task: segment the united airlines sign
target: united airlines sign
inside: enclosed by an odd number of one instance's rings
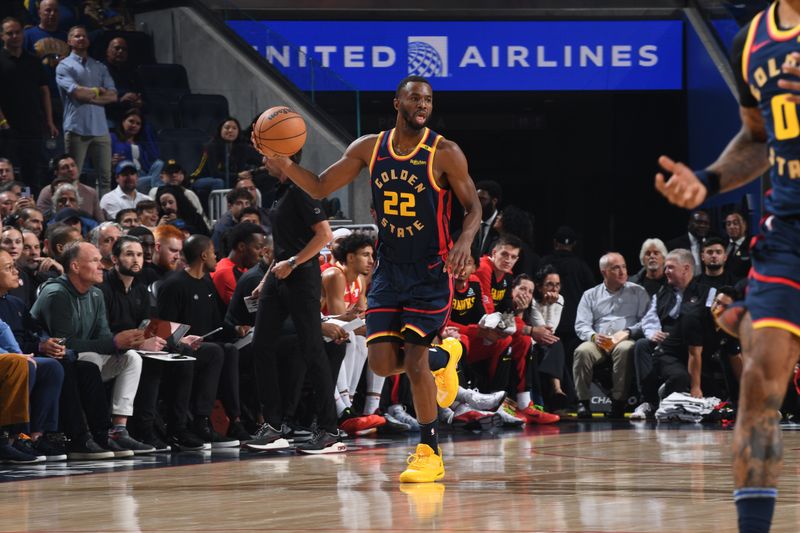
[[[441,22],[423,21],[229,21],[229,26],[303,90],[345,90],[349,87],[361,90],[393,90],[402,77],[412,73],[431,78],[436,90],[676,90],[682,88],[683,26],[682,21],[527,21]]]

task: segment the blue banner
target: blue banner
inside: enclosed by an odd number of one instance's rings
[[[435,90],[473,91],[556,90],[679,90],[683,83],[683,22],[671,21],[506,21],[460,22],[406,21],[228,21],[229,26],[303,90],[394,90],[400,79],[411,73],[430,78]]]

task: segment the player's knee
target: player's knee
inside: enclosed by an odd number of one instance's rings
[[[389,364],[388,360],[385,358],[370,357],[368,361],[369,367],[377,376],[383,377],[387,377],[394,373],[394,368],[391,367],[394,365]]]

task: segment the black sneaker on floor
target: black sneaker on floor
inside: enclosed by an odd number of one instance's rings
[[[203,442],[203,440],[188,429],[184,428],[176,431],[174,434],[170,436],[168,440],[170,449],[175,452],[188,451],[194,451],[211,450],[211,444]]]
[[[0,447],[0,463],[13,464],[28,464],[44,462],[44,459],[35,455],[31,455],[20,450],[3,438]]]
[[[305,442],[311,438],[313,434],[313,430],[292,422],[289,422],[282,425],[282,430],[284,438],[291,443]]]
[[[167,452],[171,451],[171,447],[159,437],[154,428],[142,430],[136,434],[140,442],[153,447],[155,453]]]
[[[254,438],[245,444],[246,448],[256,451],[277,450],[290,448],[291,445],[285,437],[284,427],[288,433],[288,426],[282,425],[281,429],[275,429],[269,423],[264,423],[259,429]]]
[[[590,403],[587,401],[579,401],[577,409],[577,419],[592,419],[592,413],[590,407]]]
[[[338,430],[334,435],[323,429],[318,429],[307,442],[301,443],[296,446],[297,451],[301,453],[312,454],[319,454],[340,453],[346,451],[347,447],[341,440],[340,432]]]
[[[241,421],[232,421],[229,425],[227,432],[227,437],[238,440],[241,443],[245,443],[252,439],[252,435],[248,432],[244,426]]]
[[[67,444],[67,455],[69,460],[90,460],[109,459],[114,458],[114,453],[99,446],[88,433],[70,440]]]
[[[110,431],[108,437],[110,441],[114,441],[118,446],[124,450],[128,450],[132,451],[134,455],[153,453],[156,451],[154,446],[140,442],[130,436],[130,435],[126,427],[122,429]]]
[[[119,458],[134,457],[134,451],[124,448],[114,440],[109,437],[107,433],[105,434],[97,434],[94,436],[94,440],[100,447],[113,453],[115,458]]]
[[[33,456],[42,462],[46,461],[46,457],[35,449],[32,439],[27,434],[21,433],[15,437],[12,447],[25,454]]]
[[[63,433],[46,433],[39,438],[34,444],[34,448],[38,451],[38,455],[44,455],[47,462],[56,461],[63,461],[67,460],[67,454],[66,447],[67,439]]]
[[[210,443],[212,449],[219,448],[229,448],[241,446],[239,440],[222,436],[214,430],[209,417],[200,416],[195,417],[194,424],[192,428],[193,432],[205,442]]]

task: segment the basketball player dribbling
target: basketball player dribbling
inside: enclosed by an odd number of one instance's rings
[[[772,187],[764,202],[769,215],[761,223],[761,233],[751,244],[752,265],[745,300],[740,306],[730,308],[719,318],[720,326],[740,337],[744,360],[737,417],[733,442],[734,498],[736,502],[740,532],[769,532],[777,494],[777,483],[782,464],[783,451],[779,411],[800,351],[800,178],[800,124],[797,107],[800,97],[800,54],[797,41],[800,34],[800,0],[780,0],[756,16],[736,37],[733,48],[734,72],[738,80],[742,129],[717,160],[705,170],[695,171],[662,155],[658,163],[672,175],[667,182],[662,174],[656,175],[656,188],[672,203],[692,210],[715,193],[729,191],[754,179],[769,170]]]
[[[458,389],[457,364],[463,349],[456,339],[446,339],[438,348],[430,345],[448,318],[453,288],[452,275],[463,270],[470,255],[469,249],[480,223],[481,206],[463,153],[457,145],[426,127],[433,108],[433,98],[431,84],[423,77],[409,76],[401,81],[395,94],[396,125],[394,129],[361,137],[352,143],[341,158],[318,176],[282,156],[271,159],[296,184],[314,198],[323,198],[354,180],[364,167],[369,168],[373,199],[379,230],[377,265],[368,295],[366,317],[369,366],[377,375],[386,376],[406,372],[411,385],[416,413],[421,427],[420,442],[400,478],[400,482],[432,482],[444,477],[444,467],[438,443],[437,403],[444,408],[453,402]],[[465,209],[462,232],[454,245],[448,229],[453,192]]]

